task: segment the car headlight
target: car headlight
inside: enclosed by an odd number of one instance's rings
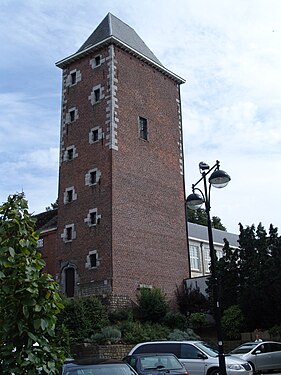
[[[226,368],[227,367],[229,369],[235,370],[239,370],[243,369],[243,366],[239,364],[227,364]]]

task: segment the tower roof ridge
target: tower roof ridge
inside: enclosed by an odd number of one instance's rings
[[[162,64],[140,37],[133,28],[109,12],[80,48],[78,49],[77,53],[81,52],[87,48],[92,47],[101,43],[111,37],[115,37],[117,39],[158,64],[162,65]]]
[[[163,65],[135,31],[134,29],[109,12],[106,16],[83,44],[75,53],[57,62],[56,67],[64,68],[74,61],[90,53],[104,45],[112,43],[116,44],[116,45],[151,65],[180,84],[184,83],[185,80],[170,71]]]

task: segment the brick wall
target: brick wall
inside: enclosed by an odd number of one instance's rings
[[[174,291],[188,275],[188,263],[183,184],[179,92],[179,87],[177,83],[149,65],[115,46],[106,46],[70,64],[63,72],[62,124],[61,129],[61,161],[59,175],[59,196],[56,267],[56,274],[64,290],[66,281],[63,277],[64,268],[71,267],[75,268],[75,295],[86,295],[93,293],[127,296],[134,301],[140,284],[161,288],[168,298],[174,298]],[[85,183],[85,176],[92,168],[98,168],[101,174],[99,183],[93,186]],[[146,118],[148,122],[148,141],[139,138],[138,116]],[[87,225],[85,219],[91,209],[96,209],[101,218],[95,227]],[[76,236],[71,242],[65,242],[62,236],[67,225],[72,225]],[[93,127],[98,127],[103,136],[98,142],[89,142],[89,133]],[[97,251],[98,261],[96,267],[90,268],[87,263],[89,252]],[[93,87],[102,87],[102,97],[98,104],[93,104]],[[75,158],[70,161],[64,159],[65,152],[71,145],[75,146]],[[66,204],[65,192],[70,187],[74,189],[76,199]],[[79,72],[79,81],[73,86],[69,85],[69,76],[72,71]],[[102,58],[102,64],[94,69],[91,62],[98,53]],[[69,111],[75,107],[75,115],[71,122]]]

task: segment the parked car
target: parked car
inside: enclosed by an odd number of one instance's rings
[[[163,374],[176,375],[189,375],[186,369],[184,366],[178,359],[175,355],[171,354],[160,353],[154,354],[151,353],[147,354],[141,354],[129,355],[123,359],[132,366],[136,371],[140,375],[159,375],[159,373]]]
[[[275,370],[281,370],[281,343],[272,341],[263,341],[261,342],[250,342],[244,343],[230,352],[231,355],[237,356],[249,362],[253,368],[254,371]]]
[[[138,375],[135,371],[129,364],[122,361],[103,359],[98,359],[84,358],[86,359],[69,360],[62,366],[61,375]]]
[[[208,344],[202,341],[158,341],[154,342],[146,342],[137,344],[129,353],[129,355],[144,353],[172,353],[178,357],[178,358],[184,365],[190,375],[218,375],[219,369],[218,351]],[[226,362],[226,370],[228,375],[253,375],[253,371],[251,365],[246,360],[233,356],[226,356],[225,360]]]

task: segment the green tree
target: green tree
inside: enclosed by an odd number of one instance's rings
[[[168,311],[168,304],[163,293],[162,293],[160,289],[156,288],[150,289],[146,288],[142,288],[139,293],[137,297],[138,301],[138,310],[139,316],[142,321],[148,321],[156,323],[157,322],[161,322],[164,318]]]
[[[241,310],[239,306],[240,305],[232,305],[225,310],[222,317],[222,325],[225,335],[230,339],[239,339],[241,334],[241,333],[245,327],[245,321]]]
[[[205,226],[209,225],[208,224],[206,211],[205,210],[200,208],[196,210],[194,210],[187,208],[187,212],[188,222],[197,224]],[[226,227],[221,223],[221,219],[217,216],[213,216],[211,220],[212,222],[212,226],[213,228],[221,230],[226,231]]]
[[[190,286],[186,288],[181,288],[177,287],[176,292],[177,303],[180,311],[182,314],[188,317],[193,313],[206,313],[209,309],[209,303],[206,297],[200,292],[200,288],[197,286],[194,288]]]
[[[261,222],[256,229],[254,225],[244,227],[240,224],[239,249],[231,249],[226,241],[225,244],[223,257],[217,263],[217,275],[219,280],[222,311],[235,304],[239,305],[245,319],[246,327],[249,331],[258,328],[269,328],[276,324],[280,324],[281,308],[281,239],[278,235],[278,230],[271,225],[270,226],[268,235]],[[208,287],[211,292],[212,280],[212,275],[209,279]]]
[[[238,303],[239,293],[239,270],[237,266],[239,258],[237,257],[239,256],[238,249],[230,247],[229,242],[224,238],[223,257],[218,260],[217,265],[217,274],[220,281],[220,303],[223,311],[229,307]]]
[[[7,197],[7,202],[0,206],[0,370],[1,374],[32,375],[36,373],[36,368],[41,367],[46,374],[56,374],[58,369],[64,358],[63,352],[56,346],[55,329],[58,314],[63,307],[58,286],[50,276],[42,271],[45,265],[37,248],[38,233],[34,231],[35,219],[28,212],[28,205],[22,193]]]

